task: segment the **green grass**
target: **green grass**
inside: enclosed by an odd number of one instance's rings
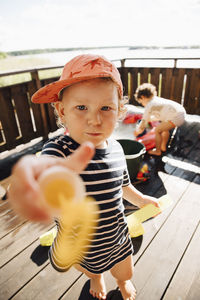
[[[24,58],[10,56],[3,59],[0,59],[0,72],[6,72],[22,70],[30,69],[34,68],[50,66],[50,61],[49,59],[37,58],[31,56],[23,57]],[[31,76],[29,72],[18,74],[13,75],[3,76],[0,77],[0,87],[7,86],[23,82],[29,81],[31,80]],[[54,69],[50,70],[45,70],[39,71],[39,78],[42,79],[60,76],[61,72],[61,69]]]

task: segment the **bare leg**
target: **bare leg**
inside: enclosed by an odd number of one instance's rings
[[[88,271],[81,266],[77,264],[73,266],[79,271],[83,273],[89,278],[90,278],[90,293],[95,299],[95,297],[99,299],[106,299],[106,289],[103,274],[95,274]]]
[[[131,279],[133,275],[133,262],[132,255],[130,255],[124,260],[115,265],[110,271],[113,276],[114,277],[115,277],[120,290],[123,298],[125,300],[135,300],[136,294],[136,290],[133,285],[131,281]]]
[[[168,132],[169,134],[169,130],[170,130],[175,127],[171,122],[167,121],[168,122],[162,122],[156,127],[155,131],[156,149],[150,150],[147,152],[150,154],[157,155],[155,156],[160,156],[162,152],[161,151],[161,150],[166,151],[166,145],[169,137],[168,135],[168,139],[167,137],[167,133],[163,140],[163,135],[162,137],[163,132]],[[166,139],[166,137],[167,138],[167,142]]]
[[[169,136],[170,134],[168,130],[164,131],[163,131],[161,135],[162,135],[161,150],[161,151],[165,152],[167,149],[167,143],[169,139]]]

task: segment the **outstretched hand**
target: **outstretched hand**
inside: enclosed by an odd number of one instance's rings
[[[41,193],[38,181],[39,176],[48,168],[54,166],[62,166],[79,173],[85,168],[90,160],[94,154],[94,147],[91,143],[87,142],[79,147],[75,152],[66,159],[55,157],[45,156],[37,157],[33,155],[26,156],[19,160],[13,169],[10,188],[8,194],[8,199],[15,210],[19,214],[23,217],[32,221],[36,221],[45,222],[51,221],[52,216],[50,216],[48,211],[45,210],[41,200]]]
[[[153,204],[154,206],[159,208],[160,206],[157,198],[151,196],[145,195],[144,194],[141,200],[139,205],[137,206],[140,208],[141,208],[149,204]]]

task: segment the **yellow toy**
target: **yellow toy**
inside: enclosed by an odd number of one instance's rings
[[[165,195],[160,198],[158,202],[159,202],[160,208],[155,207],[154,205],[150,204],[138,210],[132,214],[127,217],[128,226],[131,238],[132,237],[133,238],[144,234],[144,229],[141,223],[159,214],[167,208],[172,204],[172,201],[170,197],[166,195]],[[53,229],[47,232],[40,236],[40,244],[43,246],[51,246],[54,240],[57,233],[57,229],[53,227]]]
[[[141,223],[159,214],[165,209],[169,207],[172,203],[172,201],[170,197],[166,195],[165,195],[161,197],[158,202],[160,206],[159,208],[154,206],[155,205],[151,204],[147,205],[140,209],[135,212],[127,217],[128,226],[131,238],[136,237],[144,234],[144,229]]]
[[[51,246],[57,234],[57,229],[55,228],[52,229],[43,234],[39,237],[41,247],[42,246]]]
[[[62,167],[52,167],[43,173],[39,179],[39,182],[44,198],[43,206],[51,212],[53,216],[58,216],[59,220],[59,230],[55,239],[55,237],[55,232],[49,231],[40,237],[40,241],[41,245],[48,246],[52,244],[54,239],[54,250],[52,254],[54,260],[60,268],[68,266],[70,267],[74,264],[80,262],[83,256],[83,251],[87,251],[86,246],[88,247],[88,238],[94,234],[92,227],[97,226],[98,212],[98,207],[95,201],[91,198],[85,196],[85,190],[84,185],[80,177],[76,174]]]

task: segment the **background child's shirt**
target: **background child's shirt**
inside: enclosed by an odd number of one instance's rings
[[[153,99],[149,101],[145,108],[144,114],[142,119],[144,120],[147,125],[148,122],[157,121],[171,121],[173,120],[180,115],[184,120],[185,110],[182,105],[174,101],[166,99],[159,97],[154,97]]]

